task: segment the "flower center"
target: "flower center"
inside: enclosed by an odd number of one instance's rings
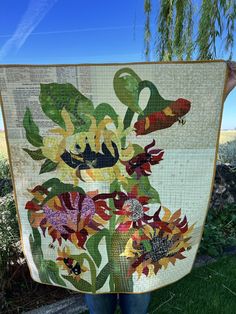
[[[143,212],[143,207],[141,203],[136,199],[132,198],[134,199],[129,199],[124,202],[124,207],[129,208],[129,209],[132,213],[131,217],[132,221],[136,222],[137,221],[141,218],[142,218],[144,213]]]
[[[43,208],[46,218],[51,225],[62,234],[68,234],[68,231],[62,226],[67,224],[67,221],[68,217],[67,213],[60,211],[55,211],[51,209],[48,205],[44,205]]]
[[[85,219],[88,216],[90,216],[90,219],[94,216],[95,212],[95,206],[94,202],[90,197],[86,196],[83,201],[82,203],[81,214],[81,218]]]
[[[164,257],[166,257],[170,247],[172,246],[173,242],[172,240],[168,240],[168,238],[161,238],[157,236],[154,236],[150,241],[152,248],[149,254],[153,261],[155,262]]]

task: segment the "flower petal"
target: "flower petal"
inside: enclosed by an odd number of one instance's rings
[[[116,231],[121,232],[127,232],[131,226],[132,225],[132,221],[128,221],[124,223],[122,223],[117,227]]]

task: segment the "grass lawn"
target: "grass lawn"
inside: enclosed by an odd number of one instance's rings
[[[236,314],[236,256],[231,256],[222,258],[217,262],[200,268],[196,268],[188,275],[174,284],[155,291],[152,294],[152,300],[149,307],[149,313],[170,314],[168,313],[205,314],[211,313],[218,314]]]
[[[227,256],[212,264],[198,268],[194,268],[192,272],[177,282],[163,288],[153,291],[150,306],[149,304],[148,314],[171,314],[175,313],[188,314],[236,314],[236,256]],[[115,314],[120,314],[121,312],[118,307]],[[88,310],[82,314],[89,314]]]

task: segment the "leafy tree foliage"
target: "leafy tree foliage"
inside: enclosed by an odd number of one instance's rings
[[[233,49],[235,32],[236,10],[236,0],[159,0],[157,7],[155,1],[151,0],[144,0],[144,10],[146,17],[144,37],[145,45],[145,55],[147,60],[150,60],[150,55],[153,51],[156,58],[161,61],[201,59],[209,60],[218,58],[222,49],[229,54],[229,59],[231,59]],[[151,22],[153,15],[155,18],[154,26]],[[156,48],[152,49],[153,45]]]

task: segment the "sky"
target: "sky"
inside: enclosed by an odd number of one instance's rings
[[[71,0],[10,0],[1,2],[0,39],[0,64],[40,64],[91,63],[134,62],[145,61],[144,48],[144,28],[145,16],[143,10],[143,0],[121,0],[117,1],[105,0],[94,1]],[[236,128],[236,87],[228,97],[225,102],[221,129],[231,129]],[[0,113],[0,129],[3,129],[3,124],[1,112]],[[233,60],[236,60],[236,49],[234,49]],[[221,58],[228,59],[223,54]],[[150,61],[155,61],[153,57]]]

